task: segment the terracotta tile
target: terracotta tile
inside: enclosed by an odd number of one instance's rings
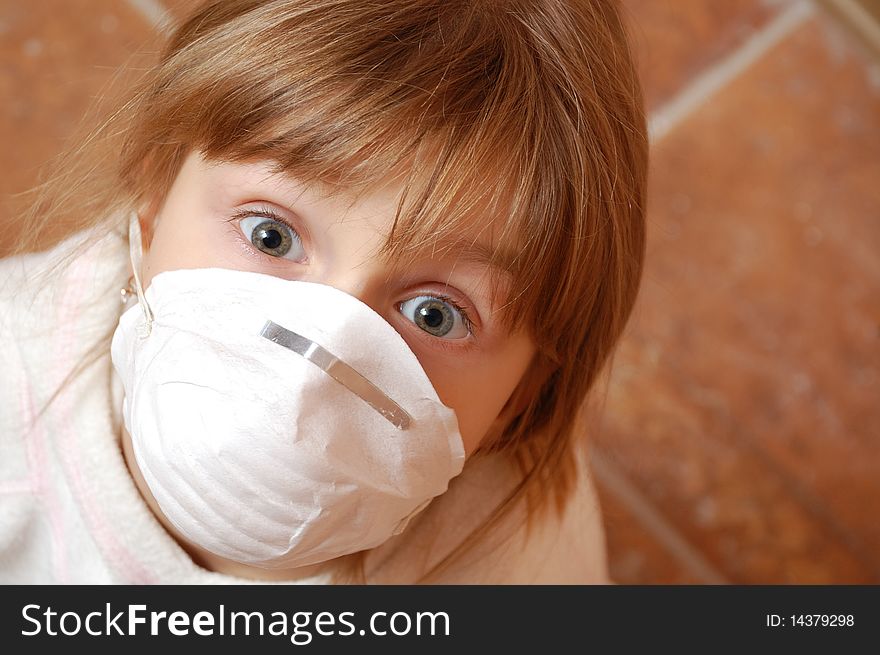
[[[877,66],[854,55],[845,40],[823,22],[810,21],[655,148],[652,173],[648,267],[642,297],[618,358],[608,403],[608,427],[600,441],[679,528],[734,580],[749,582],[880,582],[880,402],[880,222],[880,89]]]
[[[599,441],[606,452],[690,543],[731,581],[743,583],[801,583],[868,582],[864,563],[828,532],[827,526],[793,497],[774,470],[763,459],[737,449],[730,428],[712,423],[712,418],[702,415],[693,398],[697,393],[693,388],[680,389],[684,382],[665,373],[660,367],[671,366],[664,355],[653,368],[649,361],[638,361],[633,353],[623,351],[620,355],[638,369],[639,381],[617,382],[610,388],[608,426]]]
[[[726,0],[722,2],[707,2],[703,0],[624,0],[630,31],[638,57],[648,108],[654,108],[666,101],[692,79],[733,50],[774,17],[779,10],[789,3],[782,0]]]
[[[12,247],[19,225],[8,218],[14,211],[9,194],[17,193],[36,183],[38,168],[60,151],[87,109],[93,97],[98,95],[119,66],[152,34],[149,26],[126,3],[113,0],[70,0],[65,2],[0,0],[0,57],[4,63],[0,71],[0,96],[5,100],[0,106],[0,141],[12,145],[0,151],[0,196],[5,204],[0,227],[0,257]]]

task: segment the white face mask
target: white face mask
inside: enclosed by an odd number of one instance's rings
[[[226,559],[267,568],[303,566],[376,546],[403,530],[410,518],[447,489],[449,480],[461,472],[465,453],[454,412],[442,404],[420,364],[401,336],[377,313],[357,299],[332,287],[225,269],[163,271],[144,293],[135,275],[139,304],[124,312],[112,340],[111,358],[125,389],[123,415],[140,471],[165,516],[188,540]],[[140,236],[135,218],[130,233],[134,271],[140,267]]]

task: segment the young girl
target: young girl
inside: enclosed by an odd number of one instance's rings
[[[644,204],[647,146],[641,94],[617,3],[610,0],[404,0],[213,0],[200,6],[172,35],[159,60],[120,107],[57,165],[24,218],[31,241],[0,265],[0,350],[4,380],[0,388],[0,578],[5,582],[165,583],[248,580],[392,583],[595,583],[608,581],[600,513],[583,451],[589,434],[584,409],[608,364],[636,297],[645,249]],[[75,235],[48,251],[40,236],[64,223]]]

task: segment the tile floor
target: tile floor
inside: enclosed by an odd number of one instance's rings
[[[880,183],[880,65],[820,9],[805,0],[625,0],[651,115],[653,145],[649,216],[650,242],[644,287],[612,372],[605,414],[592,439],[594,462],[606,520],[613,579],[622,583],[880,583]],[[155,42],[163,20],[180,16],[191,0],[0,0],[0,140],[12,146],[0,150],[0,256],[16,242],[15,195],[36,181],[39,166],[61,148],[89,104],[138,46]]]

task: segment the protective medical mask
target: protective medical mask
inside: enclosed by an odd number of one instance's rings
[[[179,270],[158,274],[144,294],[138,275],[141,257],[138,221],[133,218],[130,236],[138,304],[124,312],[112,340],[111,358],[124,386],[123,417],[140,471],[165,516],[189,541],[229,560],[267,568],[304,566],[376,546],[402,531],[411,518],[448,487],[448,481],[462,471],[465,453],[454,411],[443,405],[414,354],[393,327],[361,301],[332,287],[254,273],[220,269]]]

